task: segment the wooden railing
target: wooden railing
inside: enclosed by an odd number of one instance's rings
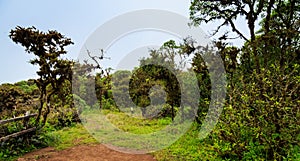
[[[10,134],[6,136],[0,138],[0,142],[3,142],[8,140],[12,138],[20,136],[30,132],[32,132],[36,130],[36,127],[34,127],[28,128],[28,124],[29,118],[37,116],[37,114],[26,114],[25,116],[17,117],[5,120],[0,120],[0,125],[6,124],[7,123],[14,122],[22,120],[24,120],[24,127],[27,128],[23,130],[12,134]]]

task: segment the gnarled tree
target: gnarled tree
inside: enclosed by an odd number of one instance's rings
[[[58,32],[54,30],[50,30],[47,32],[43,32],[38,30],[34,27],[23,28],[23,27],[18,26],[11,31],[9,36],[15,43],[20,44],[24,47],[26,52],[35,56],[35,58],[29,61],[33,65],[37,65],[40,67],[36,74],[40,77],[35,81],[40,91],[40,106],[38,109],[38,114],[36,122],[39,123],[42,115],[43,117],[42,125],[44,125],[50,112],[51,105],[50,104],[50,100],[53,95],[58,93],[63,84],[68,80],[70,81],[72,76],[71,67],[73,63],[71,61],[63,59],[61,56],[67,53],[65,49],[66,46],[73,44],[71,40]]]

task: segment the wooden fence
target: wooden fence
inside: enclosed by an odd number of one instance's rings
[[[5,120],[0,120],[0,125],[6,124],[7,123],[14,122],[22,120],[24,120],[24,125],[25,129],[21,131],[5,136],[0,138],[0,142],[3,142],[8,140],[12,138],[20,136],[30,132],[32,132],[36,130],[36,127],[34,127],[28,128],[28,124],[29,118],[37,116],[37,114],[27,114],[24,116],[22,116],[9,119]]]

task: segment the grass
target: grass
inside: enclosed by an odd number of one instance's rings
[[[82,115],[83,124],[77,124],[71,127],[64,128],[57,131],[53,131],[46,133],[48,145],[54,147],[59,150],[65,149],[71,147],[78,145],[85,144],[106,143],[123,147],[126,147],[138,149],[144,149],[145,144],[140,144],[141,139],[133,136],[143,136],[143,138],[149,138],[154,133],[164,128],[172,122],[170,118],[156,119],[151,120],[139,118],[131,117],[124,113],[117,112],[113,112],[106,110],[102,111],[100,115],[98,110],[88,111]],[[104,122],[101,120],[106,120],[112,124]],[[132,140],[128,142],[129,138],[135,138]]]
[[[118,112],[114,112],[94,110],[87,110],[82,113],[81,116],[84,125],[87,129],[99,142],[138,151],[145,151],[150,152],[158,150],[170,145],[182,135],[187,129],[189,122],[185,122],[181,123],[179,119],[175,119],[175,124],[170,118],[154,119],[145,119],[138,117],[131,117],[124,113]]]
[[[154,133],[166,127],[172,122],[169,118],[155,119],[150,120],[131,117],[123,113],[118,112],[102,111],[106,114],[101,117],[94,111],[90,111],[83,116],[89,116],[89,119],[95,119],[96,117],[100,120],[105,119],[109,120],[115,127],[107,127],[97,123],[98,124],[91,124],[85,123],[81,124],[77,124],[71,127],[61,129],[61,130],[49,132],[45,135],[48,139],[48,145],[53,147],[58,150],[66,149],[75,146],[85,144],[111,143],[118,146],[132,148],[137,150],[142,149],[153,148],[139,139],[135,140],[134,139],[127,142],[126,139],[130,139],[130,137],[119,133],[119,130],[126,133],[136,134],[139,136],[145,135],[145,140],[152,137],[148,134]],[[170,160],[220,160],[215,149],[213,147],[213,143],[211,144],[206,140],[198,140],[198,130],[197,125],[193,124],[189,130],[176,141],[171,144],[170,146],[164,143],[165,140],[167,143],[170,136],[166,134],[166,136],[160,135],[161,138],[158,138],[157,143],[158,147],[153,147],[161,150],[151,152],[157,160],[165,161]],[[88,122],[90,121],[86,120],[84,121]],[[176,128],[171,130],[176,130],[177,126]],[[177,129],[181,133],[180,129]],[[165,147],[162,149],[159,147]],[[113,129],[115,128],[120,130]]]
[[[80,124],[77,124],[73,126],[72,127],[64,128],[60,130],[47,133],[46,135],[50,138],[52,138],[51,141],[48,142],[48,145],[53,147],[57,149],[57,150],[61,150],[69,148],[77,145],[88,144],[93,144],[98,143],[96,139]]]
[[[184,161],[189,160],[189,161],[210,160],[221,160],[218,155],[212,144],[211,144],[206,140],[201,140],[198,138],[199,130],[196,125],[194,123],[191,127],[183,136],[170,146],[166,148],[156,152],[152,153],[158,161],[168,161],[172,160],[177,161]]]
[[[137,134],[147,134],[155,132],[162,129],[168,125],[172,123],[171,118],[155,119],[151,119],[153,120],[139,118],[131,117],[128,115],[124,113],[119,113],[115,112],[113,113],[109,113],[106,115],[108,120],[119,129],[123,131],[132,133]]]
[[[169,135],[164,136],[162,133],[157,143],[159,145],[156,148],[160,150],[152,152],[152,156],[153,154],[157,160],[196,160],[194,161],[203,160],[221,160],[218,155],[218,153],[214,146],[214,142],[209,140],[209,138],[202,140],[198,139],[199,132],[199,128],[196,124],[192,124],[186,133],[180,137],[177,141],[173,142],[170,146],[165,146],[168,145],[163,142],[171,143],[169,139],[163,137],[169,137]],[[151,120],[131,117],[124,113],[116,112],[102,111],[105,113],[106,119],[119,129],[126,132],[138,134],[145,134],[154,133],[162,129],[168,127],[166,126],[172,123],[171,118],[155,119]],[[124,139],[128,136],[117,133],[111,132],[107,132],[112,129],[102,130],[108,133],[108,137],[104,137],[101,135],[103,139],[106,139],[110,141],[114,141],[112,138],[120,137]],[[116,141],[114,144],[131,148],[139,148],[138,145],[142,145],[144,149],[147,144],[141,144],[138,140],[135,146],[131,146],[126,142]],[[90,114],[86,114],[91,118],[95,117]],[[130,143],[133,143],[137,140],[131,140]],[[175,133],[171,131],[167,131],[171,134]],[[144,138],[146,139],[152,136],[148,136]],[[164,149],[160,149],[160,147],[165,147]],[[101,133],[100,130],[99,128],[98,132]],[[185,132],[180,130],[179,130],[179,132]],[[96,112],[91,112],[94,114]],[[100,119],[105,119],[101,118],[97,117]],[[97,130],[93,131],[96,132]],[[177,127],[176,126],[175,131]]]

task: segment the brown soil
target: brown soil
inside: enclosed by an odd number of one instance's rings
[[[131,154],[123,153],[116,151],[110,149],[103,145],[99,144],[97,145],[81,145],[64,150],[59,151],[54,149],[50,147],[39,150],[29,153],[18,159],[18,161],[72,161],[155,161],[154,157],[150,155],[144,154]]]

